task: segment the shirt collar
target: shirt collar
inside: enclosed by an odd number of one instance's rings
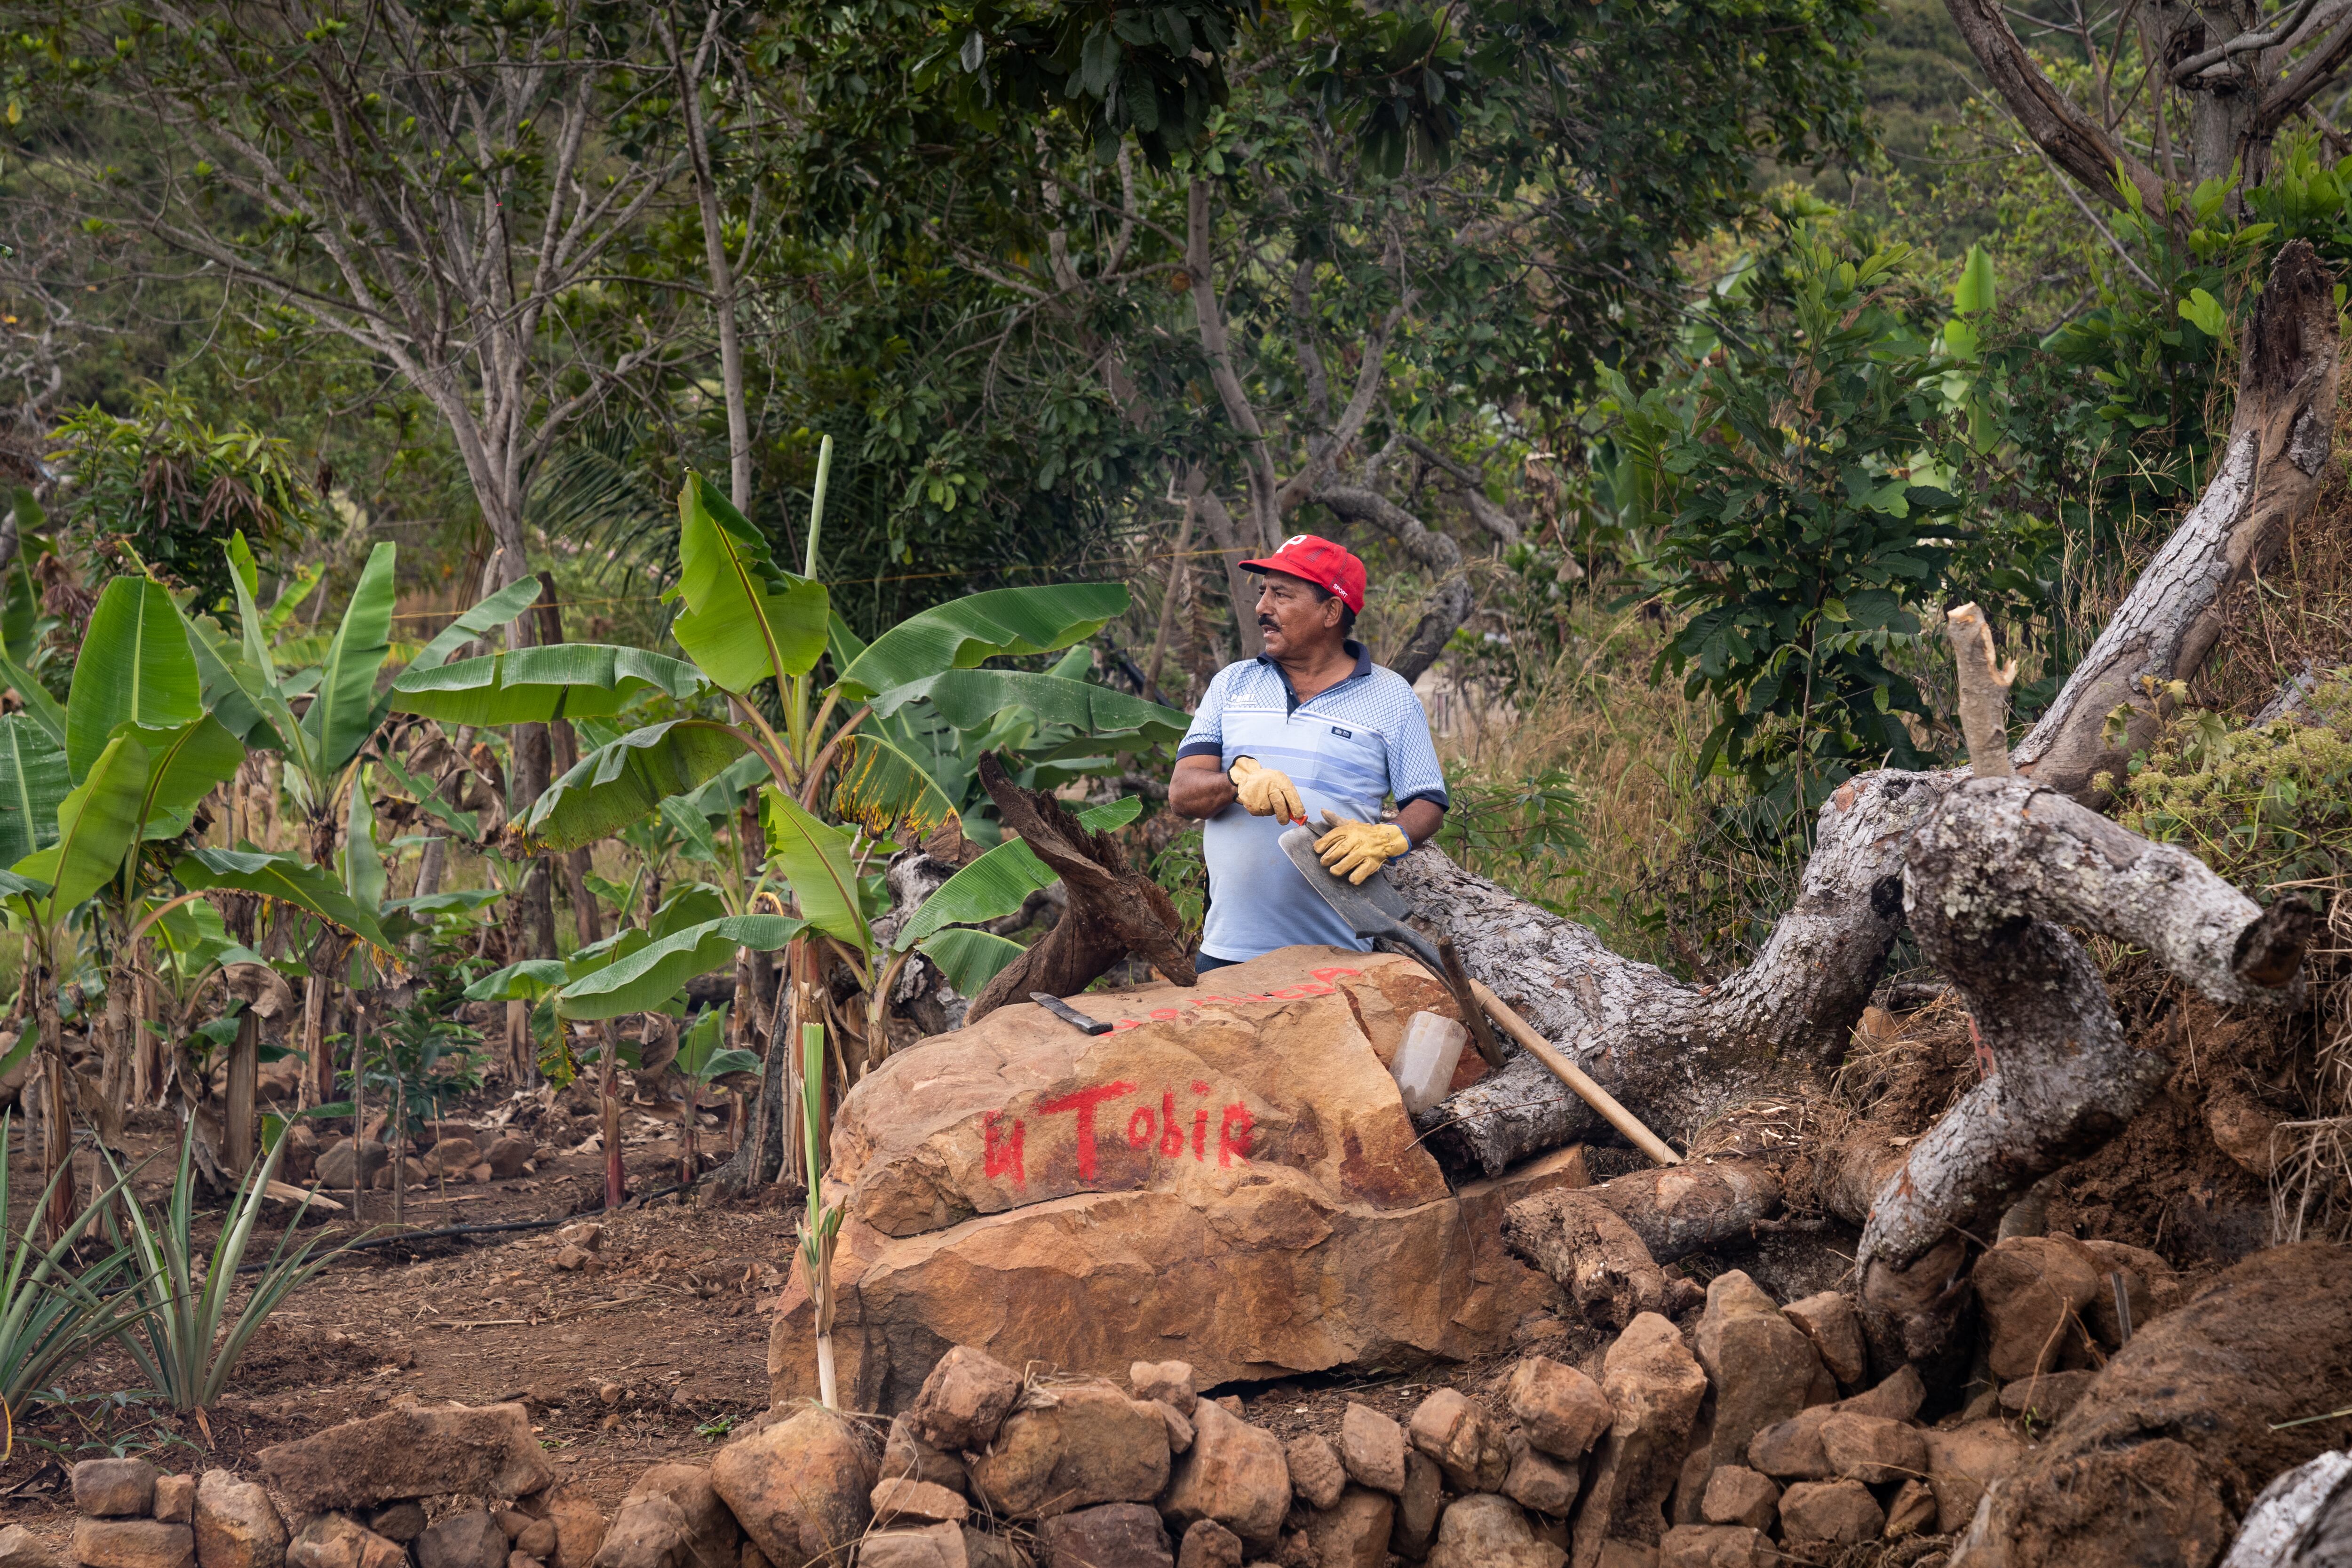
[[[1356,664],[1350,675],[1343,679],[1351,679],[1368,675],[1371,671],[1372,664],[1367,647],[1352,638],[1343,639],[1343,650],[1353,656]],[[1283,675],[1286,685],[1287,677],[1269,656],[1262,652],[1255,658],[1257,663],[1275,668]]]

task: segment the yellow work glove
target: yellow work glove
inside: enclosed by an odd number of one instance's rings
[[[1381,868],[1386,862],[1407,852],[1412,845],[1402,830],[1391,823],[1371,824],[1339,817],[1327,809],[1322,817],[1327,831],[1314,844],[1325,868],[1359,886]]]
[[[1286,823],[1305,823],[1306,814],[1302,799],[1288,775],[1279,771],[1264,768],[1252,757],[1239,757],[1228,771],[1228,778],[1235,785],[1239,802],[1251,816],[1272,816]]]

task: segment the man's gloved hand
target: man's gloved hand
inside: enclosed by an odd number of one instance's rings
[[[1339,817],[1328,809],[1322,814],[1326,831],[1314,844],[1325,868],[1359,886],[1381,868],[1386,862],[1407,852],[1412,846],[1404,832],[1392,823],[1370,824]]]
[[[1236,787],[1239,802],[1251,816],[1272,816],[1286,823],[1305,823],[1306,814],[1302,799],[1290,778],[1280,771],[1263,768],[1253,757],[1239,757],[1228,771],[1228,778]]]

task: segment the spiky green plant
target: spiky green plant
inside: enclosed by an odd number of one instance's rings
[[[62,1373],[121,1331],[136,1302],[124,1286],[124,1270],[134,1256],[127,1246],[76,1273],[71,1265],[70,1251],[116,1198],[129,1179],[126,1175],[93,1196],[45,1250],[33,1240],[34,1221],[46,1211],[63,1173],[55,1174],[38,1200],[28,1207],[24,1229],[8,1228],[11,1118],[0,1118],[0,1425],[13,1430],[14,1413],[51,1387]]]
[[[200,1274],[193,1226],[195,1209],[192,1134],[184,1140],[173,1191],[159,1225],[137,1204],[129,1205],[131,1230],[130,1243],[140,1274],[129,1291],[138,1301],[133,1321],[118,1335],[157,1392],[181,1411],[200,1411],[215,1404],[252,1336],[289,1295],[324,1268],[342,1246],[320,1248],[325,1237],[317,1236],[289,1252],[310,1201],[306,1195],[267,1259],[243,1307],[232,1313],[230,1301],[266,1194],[287,1144],[282,1133],[246,1176]]]

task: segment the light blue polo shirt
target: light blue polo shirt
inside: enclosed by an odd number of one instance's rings
[[[1418,798],[1446,805],[1448,797],[1425,712],[1408,683],[1393,671],[1373,665],[1366,649],[1351,639],[1344,647],[1357,660],[1353,673],[1303,703],[1297,700],[1287,675],[1267,656],[1227,666],[1212,680],[1179,751],[1179,757],[1216,756],[1226,770],[1244,754],[1292,778],[1318,837],[1326,808],[1345,818],[1377,823],[1385,799],[1392,795],[1400,807]],[[1236,802],[1205,821],[1202,850],[1211,892],[1201,951],[1209,956],[1237,962],[1296,943],[1321,943],[1360,951],[1370,951],[1281,851],[1278,841],[1286,826],[1272,816],[1251,816]]]

